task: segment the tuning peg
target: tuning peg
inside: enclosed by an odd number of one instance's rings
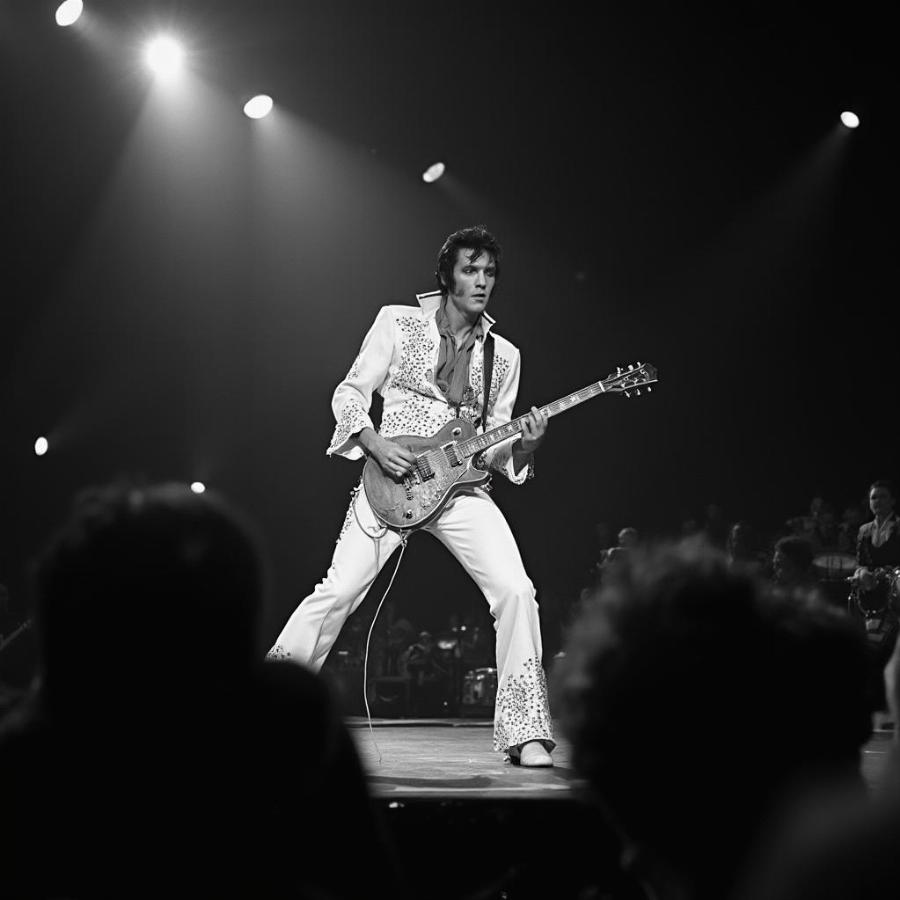
[[[639,367],[643,366],[643,362],[642,364],[639,360],[639,362],[637,362],[637,366]]]
[[[616,373],[616,377],[621,376],[621,375],[623,371],[621,367],[617,367]]]
[[[628,390],[624,390],[626,391],[623,391],[624,395],[626,398],[630,398],[630,394]]]
[[[651,392],[652,392],[652,388],[648,386],[646,389],[648,393]]]
[[[633,365],[629,365],[628,367],[628,371],[630,372],[634,370],[634,366]]]
[[[641,392],[639,388],[637,389],[636,390],[636,395],[640,396]]]

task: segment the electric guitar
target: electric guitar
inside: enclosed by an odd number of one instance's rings
[[[412,470],[399,479],[387,475],[375,459],[370,457],[364,467],[362,481],[366,496],[375,515],[382,524],[394,530],[409,531],[422,527],[439,514],[451,497],[462,488],[482,484],[490,478],[490,472],[475,465],[478,455],[495,444],[519,434],[527,414],[479,435],[473,425],[464,419],[453,419],[431,437],[399,436],[390,439],[415,453],[416,457]],[[549,418],[601,394],[618,393],[627,396],[640,395],[642,387],[657,382],[657,370],[650,364],[636,363],[584,388],[543,407],[540,411]]]

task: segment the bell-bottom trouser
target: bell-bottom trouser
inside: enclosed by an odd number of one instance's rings
[[[553,747],[546,681],[541,661],[542,649],[538,611],[533,584],[526,574],[518,547],[504,515],[485,491],[475,488],[458,493],[426,528],[449,549],[483,592],[494,620],[498,682],[494,721],[494,750],[504,751],[538,739],[549,749]],[[319,671],[349,615],[357,609],[384,564],[401,542],[400,534],[382,529],[372,512],[361,486],[353,497],[326,576],[293,612],[269,653],[269,658],[290,659]]]

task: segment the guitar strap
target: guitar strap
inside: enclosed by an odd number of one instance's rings
[[[494,347],[494,341],[492,333],[488,333],[484,338],[483,349],[483,372],[484,388],[481,417],[480,415],[480,423],[482,432],[487,430],[487,424],[488,405],[492,378]]]

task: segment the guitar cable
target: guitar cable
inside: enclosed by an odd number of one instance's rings
[[[408,543],[410,531],[400,531],[400,553],[394,571],[381,599],[378,605],[367,635],[365,647],[363,673],[363,696],[370,736],[378,757],[379,767],[383,764],[382,754],[375,738],[374,729],[367,694],[367,681],[368,661],[371,637],[379,614],[395,579]],[[361,523],[356,508],[356,503],[362,486],[360,482],[353,495],[352,506],[357,523],[365,535],[371,538],[376,545],[376,555],[378,551],[378,544],[388,531],[386,524],[380,533],[376,534],[368,529]]]

